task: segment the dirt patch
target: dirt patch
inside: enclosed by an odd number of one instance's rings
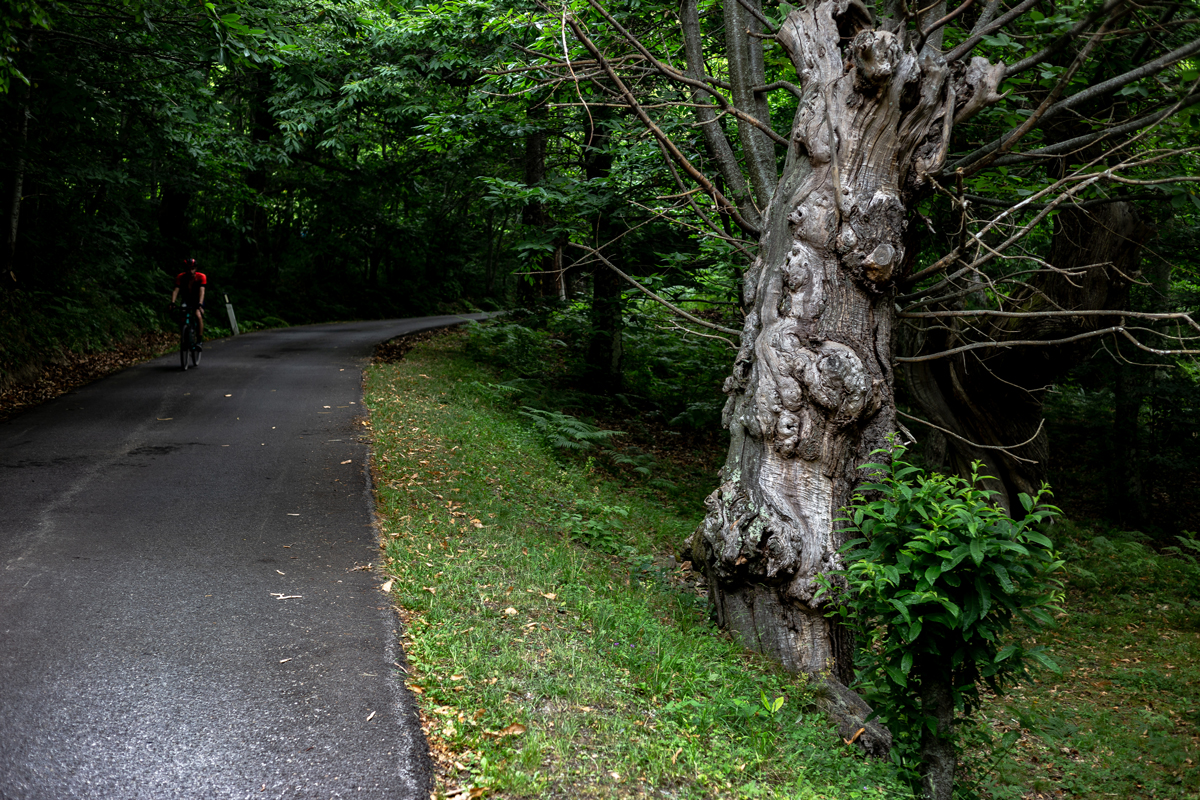
[[[163,332],[153,332],[134,337],[111,349],[88,354],[66,353],[57,362],[46,365],[34,379],[15,384],[0,394],[0,420],[6,419],[19,412],[125,368],[157,356],[177,346],[178,334]]]
[[[419,344],[433,339],[448,332],[446,328],[437,328],[404,335],[395,338],[376,346],[373,358],[373,363],[396,363],[402,361],[405,355]]]

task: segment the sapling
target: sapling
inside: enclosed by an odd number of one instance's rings
[[[1052,494],[1045,485],[1034,497],[1019,495],[1026,515],[1017,521],[991,501],[994,491],[982,488],[981,463],[974,463],[971,479],[926,472],[902,460],[905,449],[893,441],[889,449],[874,451],[890,457],[890,464],[866,463],[873,482],[861,485],[841,522],[855,537],[842,548],[845,566],[823,590],[838,595],[837,612],[858,637],[858,689],[893,735],[892,757],[930,800],[950,799],[958,760],[954,729],[956,713],[968,718],[978,707],[982,685],[998,693],[1022,678],[1033,663],[1058,671],[1042,646],[1025,646],[1012,629],[1019,620],[1033,632],[1049,623],[1063,592],[1057,573],[1064,564],[1041,529],[1061,511],[1044,501]]]

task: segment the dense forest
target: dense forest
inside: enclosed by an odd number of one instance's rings
[[[531,410],[600,420],[618,408],[730,452],[686,554],[708,575],[718,621],[795,671],[832,671],[832,689],[853,681],[849,628],[830,621],[820,586],[850,534],[834,520],[860,489],[860,465],[898,441],[917,465],[967,477],[981,468],[996,505],[1020,521],[1047,480],[1068,516],[1096,518],[1162,549],[1200,526],[1199,347],[1200,4],[1151,0],[967,0],[915,8],[900,0],[817,0],[806,6],[759,0],[561,3],[492,0],[194,3],[17,0],[0,20],[4,235],[0,288],[0,390],[69,353],[98,348],[167,324],[166,302],[183,258],[197,258],[213,298],[230,298],[246,328],[477,310],[509,312],[475,342],[518,375],[509,387]],[[933,661],[914,666],[926,687],[939,683]]]

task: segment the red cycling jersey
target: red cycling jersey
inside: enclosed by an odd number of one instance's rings
[[[178,273],[174,285],[180,289],[183,300],[190,306],[194,307],[199,304],[200,287],[205,286],[207,282],[205,274],[197,271],[194,275],[189,271]]]

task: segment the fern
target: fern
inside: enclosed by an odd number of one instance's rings
[[[532,422],[535,428],[551,446],[561,449],[580,451],[592,449],[596,443],[610,441],[614,436],[621,435],[622,431],[600,429],[568,414],[525,406],[519,414]]]

